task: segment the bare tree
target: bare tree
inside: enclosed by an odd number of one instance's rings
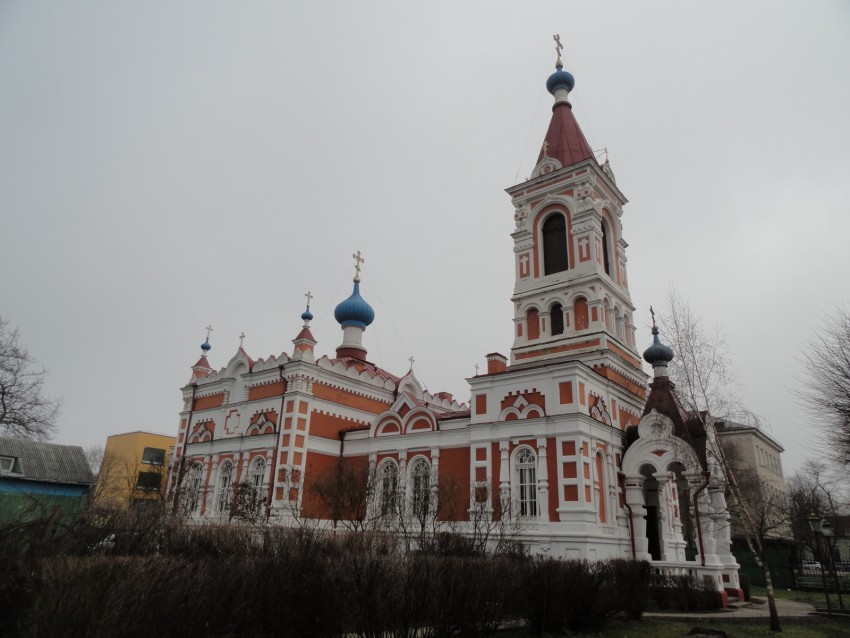
[[[261,524],[264,520],[264,512],[265,498],[249,480],[243,480],[233,485],[232,501],[229,511],[229,520],[236,520],[247,523],[254,524]]]
[[[35,361],[19,343],[17,329],[9,329],[8,322],[0,317],[0,434],[20,438],[34,439],[42,441],[51,439],[56,429],[56,422],[62,401],[47,397],[44,393],[44,383],[47,372],[44,368],[34,368]]]
[[[326,471],[313,473],[309,489],[322,505],[324,510],[319,517],[327,517],[335,527],[339,524],[352,531],[364,531],[371,528],[381,517],[381,513],[375,505],[376,489],[376,481],[367,464],[340,457],[335,465]]]
[[[850,464],[850,312],[845,308],[838,308],[833,315],[825,317],[817,334],[808,342],[801,356],[806,373],[796,394],[813,418],[823,456],[840,465]]]
[[[685,300],[675,290],[669,289],[667,297],[667,310],[661,319],[663,332],[677,356],[669,366],[669,374],[676,387],[677,394],[690,418],[700,421],[707,434],[712,431],[716,420],[728,420],[759,426],[758,418],[743,408],[739,392],[739,386],[728,345],[720,330],[706,331],[699,317]],[[707,451],[716,460],[726,482],[727,495],[731,498],[737,520],[756,563],[764,575],[770,614],[770,627],[772,631],[781,631],[770,569],[766,556],[764,538],[754,511],[748,506],[749,496],[720,445],[711,445]]]
[[[93,474],[97,476],[100,470],[103,461],[105,449],[103,445],[95,445],[84,448],[84,453],[88,464]]]
[[[760,477],[757,468],[745,465],[737,448],[721,442],[723,455],[735,478],[741,492],[746,495],[745,507],[753,524],[756,533],[762,545],[771,540],[791,537],[790,512],[788,498],[786,492]],[[742,514],[734,507],[731,512],[733,530],[740,531],[746,530],[741,519]]]
[[[850,531],[847,527],[848,517],[840,515],[847,507],[850,500],[846,487],[846,480],[841,473],[833,470],[823,463],[810,460],[789,481],[790,520],[799,555],[803,555],[802,548],[808,548],[817,562],[829,570],[838,594],[840,608],[845,608],[837,573],[832,567],[832,559],[838,539],[847,535]],[[833,535],[816,537],[809,524],[809,518],[813,516],[827,520],[832,525]]]

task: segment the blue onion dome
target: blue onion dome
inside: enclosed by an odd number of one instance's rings
[[[671,347],[661,344],[659,337],[659,332],[657,326],[653,326],[652,330],[653,338],[653,344],[643,352],[643,359],[654,367],[665,366],[674,358],[674,353]]]
[[[206,353],[210,351],[212,347],[208,340],[208,339],[200,346],[203,352]]]
[[[375,315],[373,308],[360,296],[359,289],[359,281],[355,281],[352,295],[335,307],[334,316],[336,320],[343,328],[351,326],[356,326],[364,329],[374,321]]]
[[[550,94],[554,95],[557,89],[564,88],[569,92],[573,90],[575,84],[575,80],[572,74],[563,70],[563,64],[556,64],[556,72],[550,75],[546,83],[547,90]]]
[[[314,317],[310,310],[308,306],[304,313],[301,314],[301,319],[306,322],[311,321]]]

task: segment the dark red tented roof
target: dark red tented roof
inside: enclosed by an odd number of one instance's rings
[[[568,103],[564,102],[554,104],[552,117],[545,138],[547,145],[545,154],[549,157],[556,159],[565,167],[593,157],[593,153],[578,124]],[[538,158],[538,162],[544,158],[544,152],[542,148]]]
[[[191,367],[195,368],[200,367],[208,369],[212,369],[211,368],[207,359],[205,356],[203,356]]]
[[[304,326],[295,339],[296,340],[308,339],[311,341],[316,342],[316,341],[308,327]]]

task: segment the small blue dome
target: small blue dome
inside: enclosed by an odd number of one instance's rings
[[[313,320],[313,315],[310,311],[309,306],[303,314],[302,312],[301,319],[306,322],[309,321]]]
[[[207,339],[202,345],[201,343],[201,348],[204,353],[208,352],[211,348],[212,347],[210,343],[209,343]]]
[[[374,321],[375,316],[374,309],[359,295],[359,281],[355,281],[352,295],[335,307],[334,316],[336,320],[343,328],[351,326],[356,326],[364,329]]]
[[[671,347],[661,344],[658,334],[658,328],[654,326],[652,330],[653,338],[653,344],[643,352],[643,358],[654,367],[665,366],[674,358],[674,353]]]
[[[554,95],[556,90],[560,88],[565,88],[568,92],[573,90],[575,84],[575,80],[572,74],[566,71],[564,71],[562,65],[558,64],[556,72],[550,75],[546,83],[546,87],[548,92]]]

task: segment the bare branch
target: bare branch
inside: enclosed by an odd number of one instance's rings
[[[840,465],[850,463],[850,312],[845,308],[840,308],[832,315],[825,318],[817,334],[807,344],[801,357],[806,374],[800,381],[796,396],[812,417],[814,426],[823,456]]]
[[[43,441],[52,438],[56,429],[56,421],[61,405],[61,400],[48,398],[43,392],[44,381],[47,373],[45,369],[33,369],[35,361],[23,347],[18,344],[18,330],[8,330],[8,322],[0,318],[0,434],[20,438],[33,439]]]

